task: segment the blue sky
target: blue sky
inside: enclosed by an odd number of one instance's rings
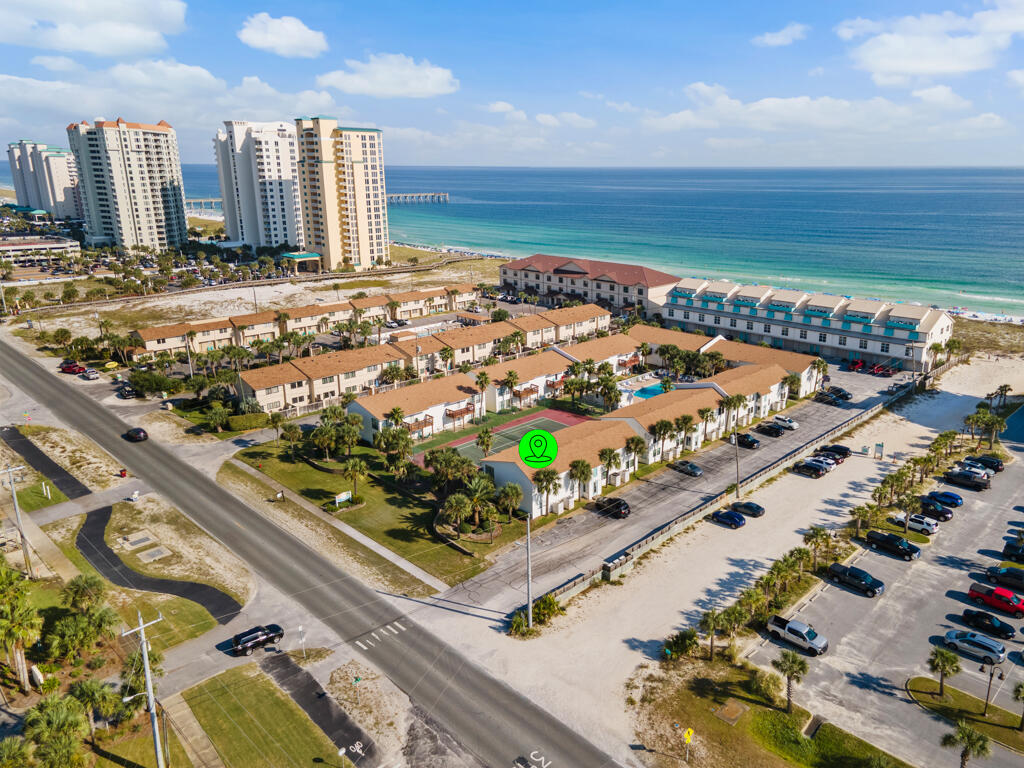
[[[337,115],[346,123],[382,127],[388,164],[458,165],[795,166],[822,165],[1024,165],[1019,126],[1024,118],[1024,0],[809,2],[514,2],[359,2],[316,0],[300,4],[165,0],[4,0],[0,5],[0,138],[26,137],[66,146],[66,124],[102,117],[153,123],[164,118],[177,129],[183,162],[212,162],[211,138],[223,120],[286,120],[309,113]]]

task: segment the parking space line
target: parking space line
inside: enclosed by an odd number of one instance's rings
[[[397,620],[393,622],[395,626],[397,626],[401,631],[405,631],[405,626],[401,625]]]
[[[360,641],[356,641],[356,645],[360,647],[363,650],[367,650],[367,647]]]

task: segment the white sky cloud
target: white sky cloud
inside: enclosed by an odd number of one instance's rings
[[[1012,85],[1020,89],[1024,94],[1024,69],[1018,69],[1014,70],[1007,71],[1007,78]]]
[[[527,120],[526,113],[522,110],[516,109],[511,103],[504,101],[495,101],[486,106],[487,111],[492,113],[503,114],[507,120],[521,122]]]
[[[541,113],[535,116],[536,121],[543,126],[552,128],[560,126],[560,122],[557,117],[551,114]]]
[[[237,37],[246,45],[253,48],[274,53],[282,57],[295,58],[316,58],[328,49],[328,43],[323,32],[310,29],[298,18],[291,16],[275,18],[265,12],[261,12],[247,18],[237,33]]]
[[[41,55],[33,57],[30,61],[31,64],[42,67],[50,71],[59,72],[73,71],[79,69],[80,65],[71,58],[64,56],[50,56]]]
[[[966,109],[972,106],[971,101],[962,97],[954,92],[952,88],[946,85],[936,85],[931,87],[914,90],[912,95],[924,102],[945,109]]]
[[[640,108],[635,106],[628,101],[618,102],[609,100],[605,102],[608,107],[618,112],[625,113],[632,113],[641,111]]]
[[[168,45],[165,36],[184,31],[186,4],[181,0],[4,0],[0,9],[0,42],[66,52],[85,52],[100,56],[144,55],[162,50]]]
[[[381,98],[426,98],[452,93],[459,89],[459,82],[453,75],[450,69],[435,66],[425,59],[417,62],[412,58],[403,54],[371,54],[366,62],[349,59],[345,63],[349,71],[338,70],[317,76],[317,85],[321,87],[332,87],[344,93],[365,95]]]
[[[586,129],[592,128],[596,126],[596,122],[592,119],[582,116],[575,112],[558,112],[558,118],[562,123],[575,128]]]
[[[787,46],[797,41],[805,38],[807,33],[811,29],[808,25],[796,22],[791,22],[780,30],[773,32],[768,32],[753,38],[751,42],[756,46],[765,47],[776,47]]]
[[[712,149],[729,151],[740,149],[746,149],[758,147],[764,144],[764,140],[759,137],[730,138],[726,137],[710,137],[704,140],[705,145]]]

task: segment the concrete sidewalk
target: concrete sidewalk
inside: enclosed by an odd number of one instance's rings
[[[66,583],[80,574],[78,569],[63,553],[59,548],[39,526],[29,514],[22,513],[22,525],[24,533],[34,554],[44,562],[56,576]]]
[[[187,756],[194,766],[202,766],[206,768],[226,768],[216,749],[187,703],[179,692],[160,700],[163,707],[171,721],[174,729]]]
[[[134,478],[116,487],[93,493],[87,496],[38,509],[30,513],[32,519],[40,526],[79,514],[85,514],[97,508],[110,505],[128,499],[134,491],[138,491],[140,497],[152,491],[142,479]]]
[[[276,491],[283,491],[286,498],[294,502],[313,515],[336,528],[434,589],[440,593],[449,590],[449,585],[408,561],[351,526],[335,518],[268,476],[237,459],[231,459],[231,463]]]

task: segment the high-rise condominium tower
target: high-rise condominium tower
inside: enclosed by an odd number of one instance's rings
[[[186,241],[187,234],[181,166],[175,131],[166,121],[154,125],[128,122],[119,117],[116,121],[97,121],[93,127],[86,122],[67,126],[70,144],[78,165],[88,245],[108,243],[124,247],[145,246],[160,250],[174,247]]]
[[[336,119],[318,116],[297,118],[296,123],[298,146],[298,173],[305,249],[321,254],[322,267],[327,271],[350,265],[360,271],[389,261],[387,210],[381,132],[376,129],[339,127]]]
[[[82,209],[79,196],[77,167],[73,155],[67,150],[23,139],[8,145],[8,156],[18,204],[47,211],[56,219],[78,219],[82,217]]]
[[[226,229],[229,239],[255,246],[275,246],[280,244],[303,245],[302,222],[297,191],[297,158],[295,126],[287,122],[259,122],[225,121],[224,128],[217,132],[214,142]]]

